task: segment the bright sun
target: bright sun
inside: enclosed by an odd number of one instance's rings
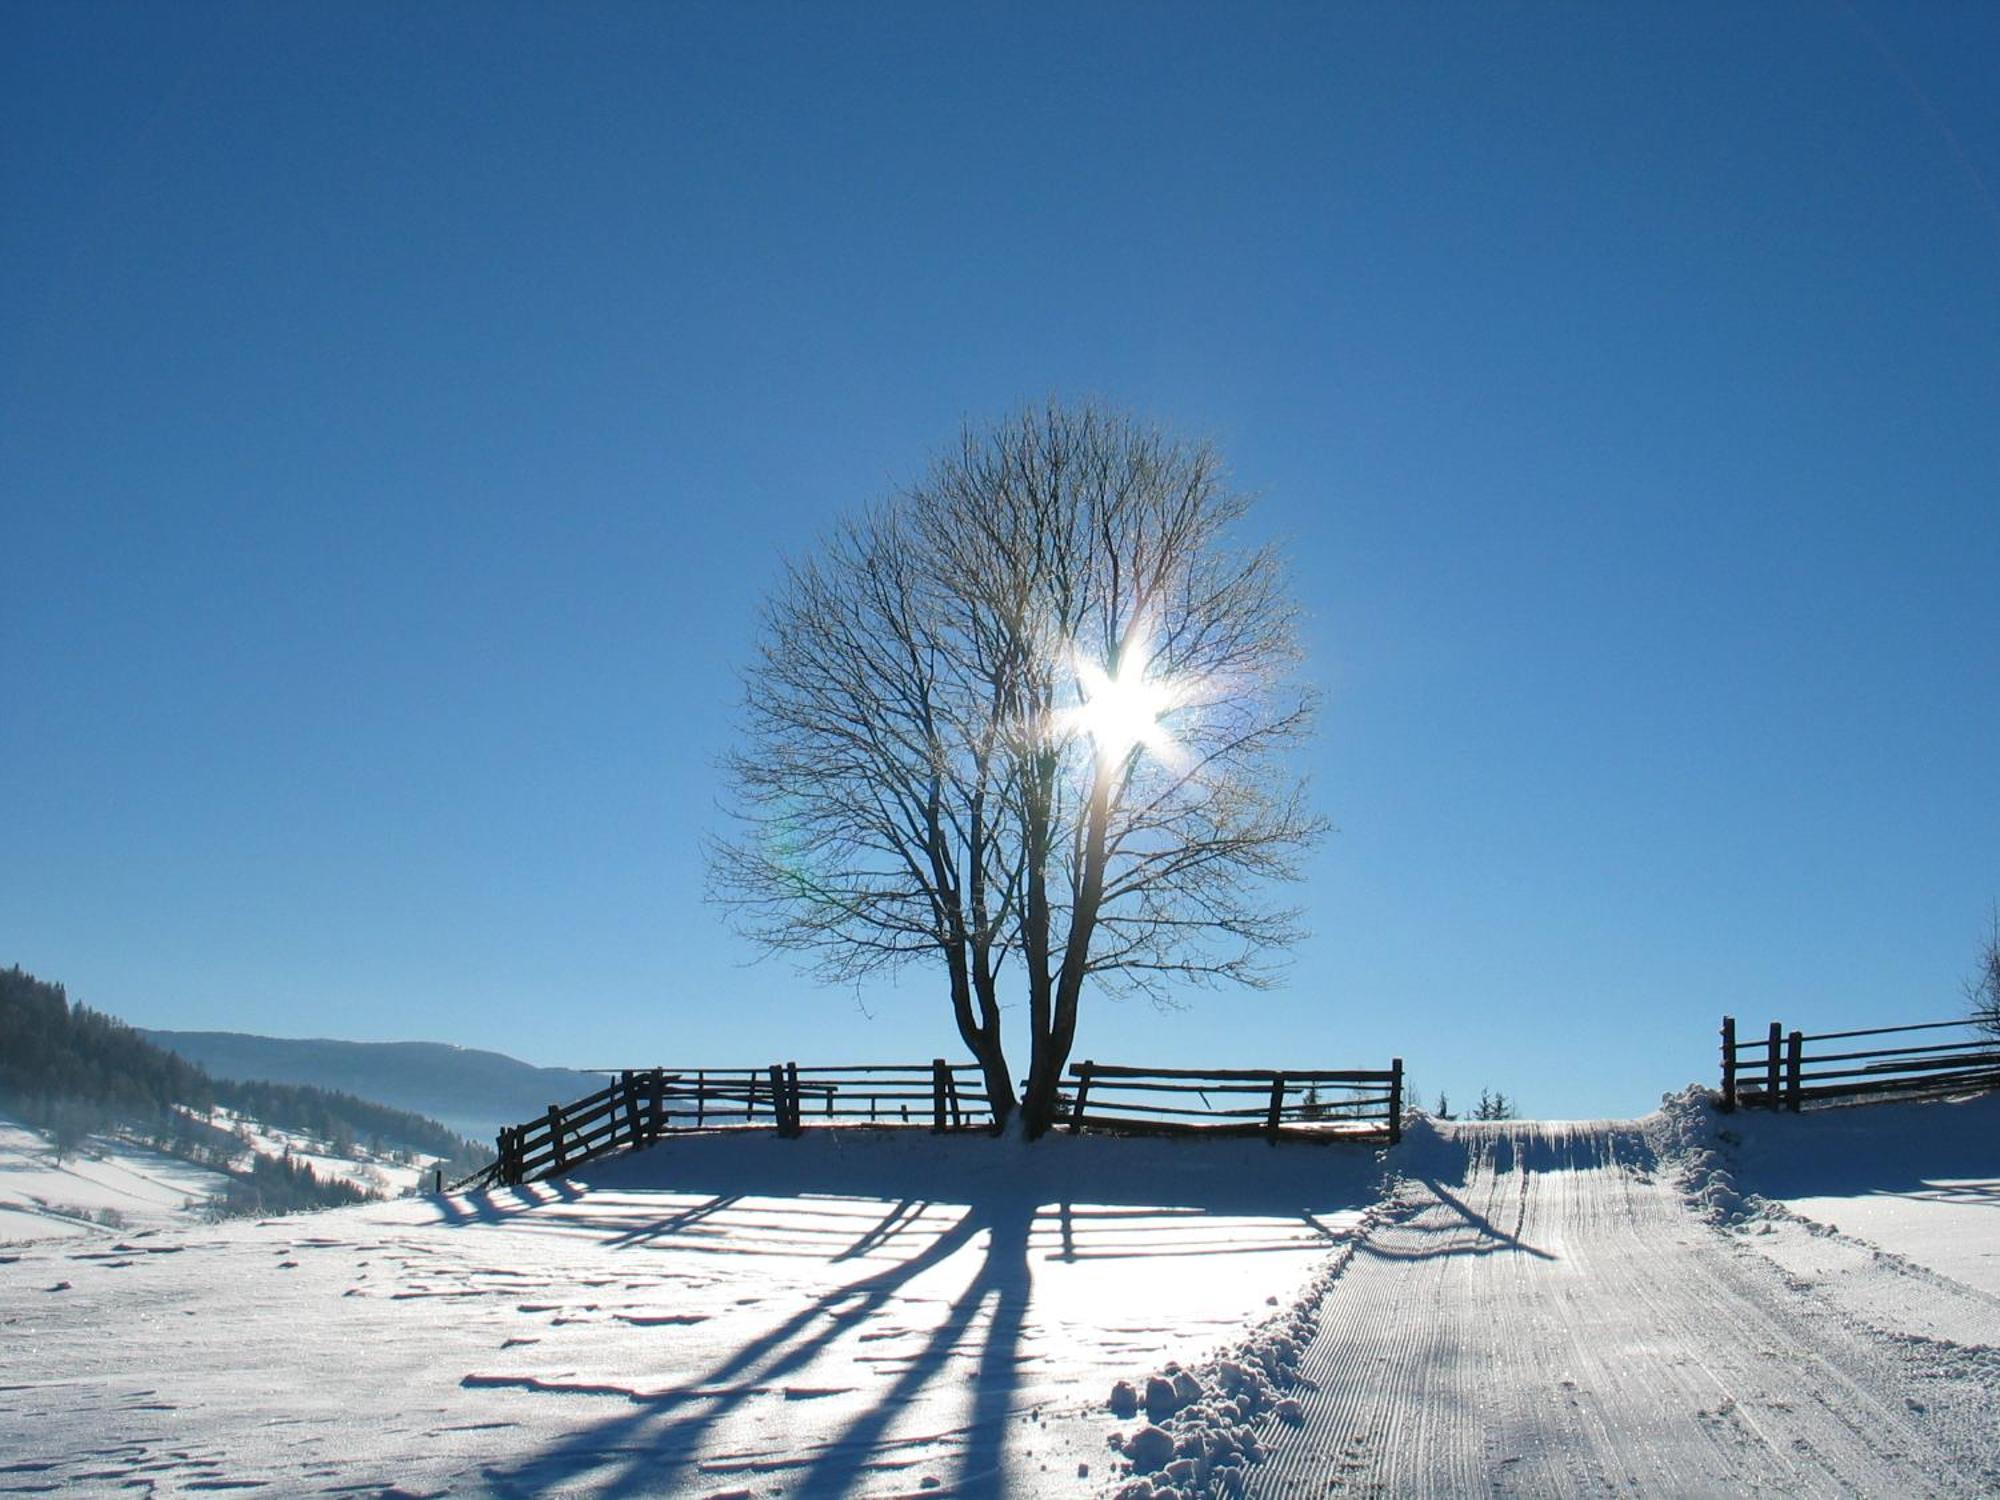
[[[1148,656],[1143,638],[1134,636],[1127,644],[1116,676],[1106,672],[1102,666],[1078,654],[1075,666],[1082,702],[1070,715],[1072,722],[1090,735],[1100,755],[1110,762],[1119,762],[1137,745],[1164,756],[1172,747],[1171,737],[1158,720],[1178,703],[1180,697],[1170,683],[1147,679]]]

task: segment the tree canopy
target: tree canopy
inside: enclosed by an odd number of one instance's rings
[[[743,730],[726,764],[739,828],[711,847],[712,888],[756,942],[798,956],[820,977],[843,982],[919,960],[942,965],[954,1020],[1004,1118],[1014,1099],[1001,1031],[1003,993],[1025,996],[1030,1049],[1026,1111],[1031,1134],[1050,1123],[1085,989],[1114,986],[1166,999],[1181,983],[1264,983],[1296,932],[1295,913],[1268,895],[1319,831],[1289,754],[1310,728],[1311,696],[1290,676],[1298,658],[1294,609],[1276,551],[1234,542],[1247,498],[1227,485],[1216,452],[1099,408],[1051,403],[985,429],[968,428],[915,485],[841,525],[789,568],[765,607],[756,659],[746,674]]]

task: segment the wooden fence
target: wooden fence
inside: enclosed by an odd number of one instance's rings
[[[544,1116],[498,1132],[495,1162],[451,1186],[455,1191],[494,1184],[517,1185],[556,1176],[608,1152],[651,1145],[670,1133],[730,1126],[774,1126],[780,1135],[797,1135],[809,1117],[812,1121],[926,1126],[938,1132],[991,1128],[993,1116],[978,1066],[937,1059],[928,1065],[801,1068],[788,1062],[763,1068],[620,1071],[606,1088],[566,1105],[551,1104]]]
[[[803,1068],[792,1062],[762,1068],[620,1071],[606,1088],[499,1132],[494,1163],[450,1186],[454,1190],[542,1181],[617,1150],[642,1148],[676,1132],[736,1126],[770,1126],[781,1136],[796,1136],[809,1122],[926,1128],[938,1132],[991,1129],[995,1118],[979,1067],[937,1059],[926,1065],[866,1065]],[[1084,1062],[1069,1069],[1075,1089],[1061,1104],[1057,1121],[1070,1127],[1143,1134],[1253,1135],[1315,1139],[1400,1139],[1402,1060],[1385,1071],[1208,1071],[1132,1068]]]
[[[2000,1039],[1983,1033],[1970,1021],[1950,1021],[1808,1035],[1773,1021],[1764,1035],[1752,1040],[1739,1040],[1734,1017],[1722,1019],[1722,1108],[1726,1111],[1740,1107],[1799,1110],[1806,1105],[1883,1098],[1933,1097],[2000,1086]],[[1917,1045],[1864,1048],[1824,1046],[1921,1032],[1951,1032],[1954,1036]]]
[[[1085,1127],[1136,1134],[1246,1135],[1279,1138],[1400,1140],[1403,1086],[1403,1061],[1397,1057],[1386,1071],[1203,1070],[1151,1069],[1082,1062],[1069,1069],[1074,1088],[1060,1115],[1073,1132]]]

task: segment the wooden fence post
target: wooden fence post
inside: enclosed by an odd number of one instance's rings
[[[1766,1106],[1774,1111],[1781,1106],[1780,1070],[1783,1035],[1781,1024],[1775,1020],[1769,1024],[1766,1089],[1767,1093]]]
[[[547,1119],[552,1145],[551,1175],[559,1174],[565,1169],[567,1160],[563,1141],[564,1117],[560,1106],[553,1103],[548,1108]]]
[[[790,1135],[795,1138],[802,1133],[802,1099],[798,1079],[798,1069],[795,1062],[789,1062],[785,1065],[786,1107]]]
[[[1285,1086],[1283,1074],[1273,1077],[1269,1099],[1266,1123],[1267,1139],[1273,1144],[1277,1142]]]
[[[616,1137],[615,1125],[618,1104],[622,1103],[625,1117],[627,1146],[629,1151],[638,1149],[643,1145],[642,1122],[634,1082],[634,1073],[630,1070],[621,1070],[619,1077],[619,1092],[622,1098],[615,1100],[612,1113],[614,1129],[613,1141]]]
[[[696,1128],[701,1129],[705,1126],[706,1078],[705,1070],[698,1070],[696,1074]]]
[[[1088,1091],[1094,1067],[1094,1061],[1086,1060],[1075,1070],[1078,1076],[1078,1086],[1069,1124],[1071,1134],[1077,1133],[1083,1125]]]
[[[933,1112],[933,1133],[944,1133],[947,1128],[947,1102],[949,1074],[947,1061],[941,1057],[932,1061]]]
[[[1392,1146],[1399,1143],[1401,1138],[1401,1118],[1403,1102],[1404,1068],[1403,1058],[1397,1057],[1392,1059],[1389,1107],[1389,1141]]]
[[[1787,1104],[1791,1112],[1800,1112],[1801,1101],[1802,1032],[1795,1030],[1789,1034],[1787,1045]]]
[[[781,1064],[771,1064],[768,1070],[772,1094],[772,1110],[776,1124],[777,1132],[781,1138],[788,1134],[786,1114],[784,1104],[783,1074]]]
[[[1722,1077],[1722,1098],[1721,1109],[1725,1112],[1734,1112],[1737,1102],[1736,1079],[1736,1023],[1732,1016],[1725,1015],[1722,1019],[1721,1035]]]
[[[748,1071],[748,1082],[746,1112],[746,1123],[754,1123],[754,1116],[757,1096],[758,1076],[757,1071],[753,1069]]]
[[[651,1072],[650,1083],[650,1099],[648,1136],[650,1143],[657,1143],[666,1129],[664,1089],[664,1069],[656,1066]]]

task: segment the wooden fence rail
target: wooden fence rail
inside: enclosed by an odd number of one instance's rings
[[[499,1132],[494,1163],[450,1186],[456,1191],[492,1185],[517,1185],[553,1177],[613,1151],[646,1147],[673,1133],[736,1126],[771,1126],[782,1136],[797,1136],[809,1122],[925,1127],[937,1133],[991,1129],[996,1118],[979,1067],[935,1058],[930,1064],[802,1067],[790,1062],[761,1068],[619,1071],[606,1088]],[[1057,1117],[1073,1131],[1084,1127],[1129,1133],[1291,1136],[1319,1139],[1400,1139],[1403,1064],[1397,1058],[1388,1071],[1302,1071],[1141,1069],[1085,1062],[1070,1068],[1075,1097],[1065,1100]]]
[[[1760,1038],[1740,1039],[1734,1017],[1722,1017],[1722,1107],[1726,1112],[1738,1107],[1801,1110],[1805,1105],[1882,1098],[1920,1098],[2000,1087],[2000,1040],[1967,1021],[1947,1021],[1818,1034],[1789,1031],[1774,1020]],[[1861,1049],[1825,1050],[1823,1045],[1918,1033],[1949,1032],[1951,1037],[1919,1044]]]
[[[1069,1068],[1074,1090],[1062,1105],[1060,1116],[1073,1132],[1087,1127],[1136,1134],[1245,1135],[1281,1138],[1400,1140],[1403,1097],[1403,1060],[1396,1058],[1387,1071],[1243,1070],[1152,1069],[1083,1062]]]
[[[552,1104],[542,1117],[499,1130],[495,1162],[452,1185],[454,1191],[496,1184],[517,1185],[553,1177],[610,1152],[647,1146],[674,1132],[733,1126],[774,1126],[780,1135],[797,1135],[807,1120],[926,1126],[938,1132],[991,1128],[993,1116],[978,1066],[937,1059],[926,1065],[801,1068],[791,1062],[759,1068],[619,1071],[607,1087],[566,1105]]]

